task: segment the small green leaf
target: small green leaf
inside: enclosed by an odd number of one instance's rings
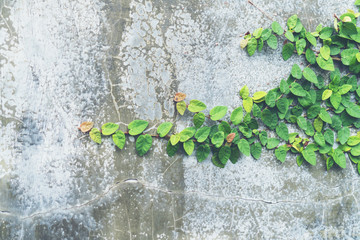
[[[287,23],[288,28],[290,29],[294,29],[296,26],[298,20],[298,16],[296,15],[292,15],[292,16],[288,18]]]
[[[247,140],[245,139],[241,139],[237,145],[238,145],[238,148],[242,154],[243,153],[246,156],[250,156],[250,146]]]
[[[185,151],[187,154],[188,155],[190,156],[192,154],[195,147],[195,146],[194,142],[190,139],[191,140],[188,140],[183,143],[183,147]]]
[[[243,106],[245,111],[249,113],[251,112],[253,105],[253,99],[249,97],[245,98],[243,100]]]
[[[286,146],[287,145],[283,145],[281,146],[277,149],[275,151],[275,155],[277,159],[283,163],[286,159],[286,157],[288,149]]]
[[[281,122],[276,128],[276,132],[279,137],[285,141],[288,141],[289,137],[289,132],[287,127],[285,123]]]
[[[323,135],[321,134],[323,133],[317,132],[316,132],[314,136],[314,139],[316,143],[320,146],[325,146],[325,139]]]
[[[124,132],[123,132],[120,130],[116,131],[112,136],[113,141],[118,148],[123,149],[123,148],[125,144],[125,140],[126,140]]]
[[[197,130],[196,135],[195,133],[195,138],[196,138],[199,143],[200,141],[200,143],[205,141],[208,137],[210,133],[210,127],[205,126]]]
[[[297,155],[296,161],[298,166],[300,167],[302,164],[304,160],[303,156],[301,155]]]
[[[272,130],[274,130],[276,127],[278,123],[278,117],[276,112],[272,112],[268,109],[264,109],[261,115],[261,119],[265,125],[269,127]]]
[[[282,51],[282,56],[285,61],[289,59],[293,54],[295,48],[293,44],[292,43],[288,43],[284,45]]]
[[[316,47],[317,43],[316,39],[310,32],[306,32],[306,33],[305,35],[307,40],[315,47]]]
[[[345,85],[340,86],[338,92],[339,94],[343,95],[350,91],[353,87],[354,86],[347,84],[343,84]]]
[[[272,108],[273,107],[275,106],[276,102],[277,95],[276,95],[275,91],[269,91],[265,98],[265,102],[268,106]]]
[[[257,142],[255,143],[250,146],[250,150],[251,154],[254,158],[258,160],[259,159],[261,155],[262,147],[260,143]]]
[[[327,109],[321,108],[319,116],[321,119],[322,120],[327,123],[332,124],[332,120],[330,115],[329,114],[326,110]]]
[[[335,144],[334,143],[334,132],[329,129],[327,129],[324,133],[324,138],[327,143],[331,145]]]
[[[225,146],[227,145],[223,146],[222,146],[219,152],[219,160],[225,165],[230,157],[231,155],[231,150],[230,146]]]
[[[295,63],[292,67],[291,71],[291,75],[295,78],[297,79],[301,79],[302,77],[302,71],[300,67],[296,64]]]
[[[305,160],[310,163],[310,164],[315,166],[316,164],[316,156],[315,152],[310,149],[306,148],[306,149],[302,151],[302,154]]]
[[[239,93],[241,98],[243,98],[243,99],[248,97],[249,95],[249,90],[247,86],[245,84],[244,88],[243,86]]]
[[[272,33],[268,39],[267,38],[267,43],[270,48],[273,49],[277,49],[278,45],[277,37],[273,34]]]
[[[212,109],[211,108],[210,115],[211,120],[215,121],[219,120],[225,116],[227,112],[228,108],[225,106],[217,106]]]
[[[101,128],[103,136],[104,135],[110,135],[114,133],[119,127],[119,125],[111,122],[103,124]]]
[[[226,165],[222,164],[218,157],[218,154],[213,154],[212,158],[211,159],[212,163],[216,166],[220,168],[224,168],[225,166]]]
[[[316,118],[319,115],[321,107],[318,105],[313,105],[307,109],[307,118],[310,119]]]
[[[329,157],[326,159],[326,163],[327,171],[329,171],[330,170],[334,163],[333,157]]]
[[[350,131],[348,127],[343,127],[343,128],[339,130],[338,135],[339,142],[342,144],[345,144],[349,138],[350,136]]]
[[[181,101],[181,102],[176,103],[176,108],[178,112],[182,115],[183,115],[187,107],[185,101]]]
[[[267,143],[267,144],[266,148],[268,149],[272,149],[278,146],[280,142],[280,140],[276,138],[268,138]]]
[[[199,163],[204,161],[208,156],[210,153],[210,146],[208,144],[205,144],[198,146],[196,150],[196,156]]]
[[[323,126],[323,122],[320,117],[319,117],[315,119],[314,122],[314,127],[317,132],[321,132]]]
[[[173,146],[177,144],[180,140],[180,134],[175,134],[170,137],[170,141]]]
[[[341,99],[342,99],[340,94],[339,93],[335,93],[330,96],[330,101],[334,108],[337,109],[338,109],[339,105],[340,107]]]
[[[231,112],[231,116],[230,119],[233,124],[236,125],[240,124],[243,119],[243,108],[241,107],[237,107],[239,108],[234,109],[232,113]]]
[[[102,140],[101,138],[101,134],[98,128],[92,128],[89,134],[91,139],[96,143],[101,144]]]
[[[335,162],[336,163],[342,168],[346,168],[346,158],[343,152],[343,151],[338,148],[334,150],[333,158]]]
[[[286,113],[288,111],[289,107],[289,103],[288,99],[284,98],[280,98],[276,103],[276,105],[278,109],[281,113]]]
[[[218,148],[223,144],[224,140],[224,132],[220,131],[218,132],[216,132],[211,139],[212,144],[214,144],[216,148]]]
[[[179,146],[179,144],[173,145],[172,145],[170,141],[168,141],[166,151],[169,157],[171,157],[175,155],[178,150]]]
[[[293,33],[289,31],[286,31],[285,36],[289,41],[294,42],[295,40]]]
[[[257,39],[259,39],[261,37],[263,30],[263,28],[259,28],[255,30],[253,34],[253,36]]]
[[[314,71],[308,67],[306,67],[303,72],[304,78],[310,82],[316,84],[318,83],[317,77]]]
[[[188,140],[193,137],[196,132],[196,128],[194,127],[188,127],[181,131],[179,135],[180,135],[180,142],[184,142]]]
[[[255,102],[260,102],[264,100],[267,94],[266,92],[262,91],[257,91],[259,92],[255,92],[253,96],[254,103]]]
[[[202,102],[198,100],[191,100],[189,106],[188,105],[188,110],[191,112],[198,112],[202,111],[206,109],[206,105]]]
[[[323,92],[322,96],[322,100],[325,100],[331,97],[332,93],[332,90],[327,89]]]
[[[290,88],[291,86],[290,90],[294,95],[302,97],[306,96],[306,92],[302,87],[301,85],[295,82],[293,82],[292,84],[291,82]]]
[[[255,52],[257,48],[257,40],[255,38],[251,38],[248,42],[247,47],[247,51],[250,57],[251,56],[255,53]]]
[[[299,116],[297,119],[297,123],[300,128],[305,131],[307,130],[307,123],[306,119],[302,116]]]
[[[219,131],[223,131],[225,135],[226,135],[230,134],[231,130],[230,124],[228,122],[224,121],[222,121],[218,127]]]
[[[164,137],[168,134],[171,129],[173,125],[171,122],[165,122],[161,124],[160,124],[157,129],[157,135],[158,133],[160,137]]]
[[[150,149],[152,145],[152,137],[148,134],[144,134],[146,135],[141,135],[137,138],[136,143],[136,151],[138,152],[139,156],[142,156],[146,154]]]
[[[305,57],[306,55],[306,60],[311,64],[315,64],[316,60],[316,56],[314,52],[313,52],[309,47],[306,51]]]
[[[326,60],[328,60],[330,57],[330,47],[327,45],[325,45],[320,48],[320,53],[322,57]]]
[[[308,120],[307,121],[307,128],[305,132],[305,134],[309,136],[313,136],[315,133],[314,127],[313,127],[311,122]]]
[[[205,114],[202,112],[198,112],[200,113],[196,113],[193,117],[193,122],[196,128],[200,128],[203,124],[205,120]]]
[[[262,32],[261,37],[264,41],[268,40],[272,32],[272,30],[270,29],[264,29]]]
[[[296,41],[296,48],[298,55],[301,55],[303,53],[306,46],[306,42],[305,39],[301,38],[300,39]]]
[[[360,143],[360,137],[358,136],[350,136],[348,140],[347,139],[347,144],[350,146],[354,146]]]
[[[233,145],[231,148],[230,162],[231,161],[234,165],[237,162],[240,156],[240,152],[238,148],[238,147]]]
[[[348,66],[356,63],[357,59],[356,58],[356,54],[360,52],[359,51],[358,49],[346,49],[341,52],[341,61],[344,65]]]
[[[278,22],[274,21],[271,26],[274,33],[276,33],[278,35],[282,35],[284,31],[283,29]]]
[[[280,91],[284,94],[290,93],[288,92],[290,91],[288,83],[284,80],[282,79],[280,83]]]
[[[318,56],[316,59],[316,61],[320,67],[321,68],[324,70],[330,71],[334,71],[335,70],[334,65],[332,58],[330,58],[327,60],[325,60],[322,56]]]
[[[351,151],[351,155],[356,156],[360,156],[360,144],[357,145],[353,147],[352,147]]]
[[[147,121],[143,120],[133,120],[128,126],[130,136],[131,135],[136,135],[140,134],[145,130],[149,123]]]
[[[332,34],[334,29],[329,27],[324,27],[320,32],[320,36],[319,34],[320,39],[328,39],[330,38]]]
[[[347,105],[346,111],[349,115],[356,118],[360,118],[360,107],[354,103],[351,104],[350,103],[348,107]]]

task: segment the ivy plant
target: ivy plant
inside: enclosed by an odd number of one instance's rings
[[[303,68],[296,64],[293,65],[287,79],[282,79],[277,87],[268,91],[259,91],[250,96],[249,88],[245,85],[239,92],[239,96],[242,100],[242,106],[235,106],[230,113],[228,106],[216,106],[210,110],[208,115],[205,114],[207,107],[203,101],[194,99],[186,102],[186,93],[177,93],[174,98],[177,112],[182,115],[187,111],[193,113],[193,125],[178,132],[172,131],[173,123],[165,122],[159,125],[155,134],[144,133],[149,124],[146,120],[135,120],[129,123],[127,132],[120,131],[118,124],[109,122],[102,125],[100,129],[93,127],[93,122],[83,122],[78,129],[85,133],[89,133],[91,139],[98,144],[102,144],[102,138],[111,136],[115,145],[120,149],[124,148],[127,136],[136,136],[136,151],[141,157],[151,149],[154,137],[167,140],[166,152],[170,157],[180,152],[190,155],[194,154],[199,163],[209,158],[216,167],[224,168],[229,161],[234,165],[242,155],[260,159],[264,149],[273,150],[276,158],[282,163],[288,159],[295,159],[298,166],[305,164],[316,165],[319,160],[325,161],[327,170],[336,165],[341,168],[347,168],[346,155],[357,168],[360,174],[360,132],[355,133],[360,126],[360,89],[357,78],[360,71],[360,29],[356,23],[360,14],[350,10],[338,17],[334,15],[334,25],[325,27],[319,24],[314,32],[307,31],[297,15],[293,15],[287,20],[285,29],[276,20],[267,28],[258,28],[252,33],[248,32],[240,42],[240,46],[251,56],[267,46],[272,49],[282,46],[281,56],[285,61],[297,55],[305,58],[308,64]],[[321,69],[325,71],[327,78],[317,74],[313,69]],[[296,131],[288,131],[291,124]],[[356,0],[355,5],[360,7],[360,0]]]

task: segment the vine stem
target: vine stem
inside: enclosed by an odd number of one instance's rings
[[[269,15],[265,14],[267,13],[255,5],[252,1],[248,0],[248,3],[255,7],[257,9],[265,16],[269,19],[269,20],[274,21],[273,18],[272,19]]]

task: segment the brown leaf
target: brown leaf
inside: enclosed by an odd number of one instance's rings
[[[236,134],[235,133],[231,133],[227,135],[226,139],[228,143],[231,143],[234,139]]]
[[[94,124],[93,122],[89,122],[88,121],[81,123],[81,124],[79,128],[79,130],[80,130],[84,133],[88,132],[93,128]]]
[[[184,100],[186,98],[186,94],[184,93],[178,92],[180,93],[176,93],[174,99],[175,102],[179,102]]]

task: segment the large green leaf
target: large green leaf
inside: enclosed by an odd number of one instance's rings
[[[247,156],[250,156],[250,146],[247,140],[243,139],[241,139],[237,145],[238,145],[238,150],[239,148],[240,152]]]
[[[102,140],[101,138],[101,134],[98,128],[92,128],[89,134],[91,139],[95,142],[99,144],[101,144]]]
[[[150,149],[152,145],[152,137],[148,134],[144,134],[146,135],[141,135],[137,138],[136,143],[136,147],[137,153],[141,156],[145,155]]]
[[[116,131],[112,136],[113,141],[118,148],[123,149],[123,146],[124,148],[126,138],[124,132],[123,132],[120,130]]]
[[[301,38],[297,40],[296,43],[296,48],[298,55],[301,55],[303,52],[306,46],[306,40],[302,38]]]
[[[262,147],[260,143],[258,142],[255,143],[250,146],[250,150],[251,154],[255,159],[259,159],[261,155]]]
[[[285,61],[289,59],[293,54],[295,48],[293,44],[292,43],[288,43],[284,45],[282,51],[282,56]]]
[[[196,138],[199,143],[200,141],[200,143],[205,141],[208,137],[210,133],[210,127],[205,126],[197,130],[196,135],[195,133],[195,138]]]
[[[249,87],[248,89],[247,85],[246,85],[242,87],[239,93],[241,98],[247,98],[249,95]]]
[[[273,49],[277,49],[278,45],[277,38],[274,34],[271,34],[269,38],[267,39],[267,43],[269,47]]]
[[[341,52],[341,60],[343,64],[348,66],[353,64],[356,63],[357,59],[356,58],[356,54],[360,52],[359,51],[358,49],[346,49]]]
[[[103,136],[104,135],[110,135],[114,133],[119,127],[119,125],[111,122],[110,122],[103,124],[101,128]]]
[[[328,129],[324,132],[324,137],[326,142],[331,145],[335,144],[334,143],[334,132],[332,130]]]
[[[303,72],[304,78],[310,82],[313,83],[317,84],[318,82],[317,77],[314,71],[308,67],[306,67]]]
[[[183,143],[183,147],[185,151],[187,154],[188,155],[190,156],[192,154],[195,147],[195,145],[193,141],[194,140],[189,139],[191,140],[188,140]]]
[[[196,132],[196,128],[194,127],[189,127],[187,128],[186,128],[180,132],[180,142],[184,142],[188,140],[192,137],[193,137]]]
[[[237,107],[239,108],[234,109],[232,113],[231,112],[231,116],[230,119],[233,124],[236,125],[240,124],[243,119],[243,108],[241,107]]]
[[[128,126],[130,136],[131,135],[136,135],[140,134],[145,130],[149,123],[147,121],[143,120],[133,120]]]
[[[314,151],[310,149],[306,148],[306,149],[302,151],[302,156],[303,154],[304,159],[312,165],[316,165],[316,155]]]
[[[261,115],[261,119],[265,125],[269,127],[272,130],[274,130],[276,127],[278,123],[278,118],[276,112],[272,112],[268,109],[264,109]]]
[[[360,118],[360,107],[354,103],[352,103],[346,108],[346,112],[351,116],[356,118]]]
[[[279,137],[285,141],[288,141],[289,137],[289,132],[287,127],[285,123],[281,122],[276,128],[276,132]]]
[[[280,140],[276,138],[268,138],[267,143],[267,144],[266,148],[268,149],[272,149],[278,146],[280,142]]]
[[[158,133],[160,137],[165,137],[169,132],[173,125],[171,122],[165,122],[161,124],[160,124],[157,129],[157,133]]]
[[[328,60],[330,57],[330,47],[328,45],[324,45],[320,48],[320,52],[321,56],[324,60]]]
[[[179,144],[172,145],[170,141],[168,141],[166,151],[169,157],[171,157],[175,155],[178,150],[179,146]]]
[[[317,43],[316,39],[310,32],[306,32],[305,37],[306,35],[306,38],[310,43],[311,44],[315,47],[316,47]]]
[[[214,144],[216,148],[218,148],[223,144],[224,140],[224,132],[220,131],[216,133],[212,136],[211,140],[212,144]]]
[[[275,151],[275,155],[277,159],[283,163],[286,159],[286,157],[288,149],[286,146],[287,145],[283,145],[281,146],[277,149]]]
[[[291,82],[290,89],[290,90],[294,95],[302,97],[306,96],[306,92],[302,87],[301,85],[295,82],[293,82],[292,84]]]
[[[320,146],[325,146],[325,139],[322,133],[318,132],[316,132],[314,136],[314,139],[316,143]]]
[[[200,128],[203,124],[205,120],[205,114],[202,112],[198,112],[200,113],[196,113],[193,117],[193,121],[196,128]]]
[[[305,55],[306,56],[306,60],[311,64],[315,64],[316,60],[316,56],[314,52],[309,48],[307,48]],[[305,40],[304,41],[305,43]]]
[[[212,109],[211,108],[210,114],[210,118],[214,121],[220,120],[222,118],[226,115],[228,108],[225,106],[217,106]]]
[[[245,97],[247,98],[243,98],[243,106],[245,111],[249,113],[251,112],[253,105],[253,99],[250,97]]]
[[[271,26],[274,33],[276,33],[278,35],[282,35],[284,32],[283,28],[282,28],[278,22],[274,21]]]
[[[230,146],[225,146],[227,145],[223,146],[222,146],[219,152],[219,160],[225,165],[230,157],[231,153],[231,149]]]
[[[302,71],[300,67],[296,64],[295,63],[292,67],[291,71],[291,75],[295,78],[297,79],[301,79],[302,77]]]
[[[340,105],[342,99],[340,94],[338,93],[333,93],[330,97],[330,101],[331,103],[335,109],[339,109],[338,108]]]
[[[350,136],[350,129],[347,127],[343,127],[343,128],[339,130],[338,135],[339,142],[342,144],[345,144]]]
[[[186,103],[184,102],[186,101],[180,101],[182,102],[178,102],[176,105],[176,108],[178,112],[182,115],[183,115],[187,107]]]
[[[332,120],[330,115],[329,114],[326,110],[327,109],[321,108],[319,116],[323,121],[327,123],[332,124]]]
[[[338,148],[334,150],[333,158],[335,162],[336,163],[342,168],[346,168],[346,158],[342,150]]]
[[[287,98],[279,98],[281,99],[277,100],[276,105],[278,109],[281,113],[286,113],[288,111],[289,107],[289,102]]]
[[[297,124],[302,130],[306,131],[307,129],[307,123],[306,119],[302,116],[301,116],[297,118]]]
[[[180,140],[180,134],[175,134],[170,137],[170,141],[173,146],[177,144]]]
[[[196,155],[198,162],[202,162],[203,161],[207,158],[210,153],[210,146],[208,144],[204,144],[199,146],[198,146],[196,150]]]
[[[325,60],[322,56],[318,56],[316,59],[316,61],[320,68],[321,68],[328,71],[333,71],[335,70],[334,65],[332,58],[328,58],[328,60]]]
[[[247,51],[250,57],[251,56],[255,53],[255,52],[257,48],[257,40],[255,38],[251,38],[248,42],[247,47]]]
[[[206,105],[202,102],[198,100],[191,100],[189,105],[188,106],[188,110],[191,112],[198,112],[202,111],[206,109]]]

